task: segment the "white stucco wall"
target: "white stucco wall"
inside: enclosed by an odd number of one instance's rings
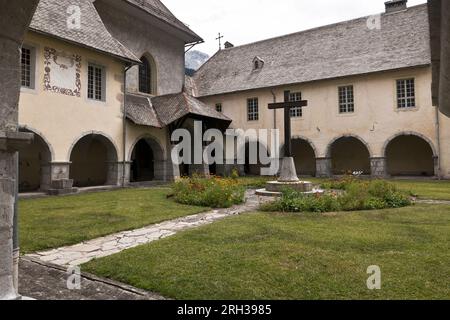
[[[293,136],[307,138],[313,145],[317,152],[316,157],[327,157],[328,148],[331,142],[340,137],[347,135],[354,135],[359,137],[368,144],[372,157],[384,157],[384,148],[386,143],[397,134],[404,132],[414,132],[430,141],[436,153],[438,149],[436,122],[436,108],[432,106],[431,91],[431,67],[422,67],[411,69],[359,76],[336,80],[327,80],[272,89],[278,103],[284,100],[284,90],[301,91],[303,99],[308,100],[309,106],[303,109],[303,117],[292,119],[292,130]],[[223,113],[233,120],[232,127],[246,129],[270,129],[275,127],[273,111],[268,110],[268,104],[273,102],[273,97],[271,89],[263,89],[202,98],[200,99],[213,107],[217,103],[222,103]],[[417,108],[409,110],[398,110],[396,99],[396,79],[415,78],[415,83]],[[450,120],[441,115],[441,174],[450,179]],[[338,93],[338,86],[353,85],[355,98],[355,112],[351,114],[339,114]],[[259,98],[259,121],[247,121],[247,98]],[[276,128],[280,128],[281,145],[284,139],[283,111],[279,109],[276,113]]]
[[[123,73],[124,67],[123,62],[106,55],[34,33],[29,33],[26,37],[25,44],[36,49],[35,89],[31,90],[22,88],[19,106],[19,121],[20,125],[42,136],[52,152],[52,162],[70,162],[70,152],[77,141],[83,136],[90,133],[101,134],[110,140],[116,149],[118,161],[123,161],[123,115],[122,111],[123,97]],[[82,59],[81,78],[81,93],[80,97],[65,95],[44,90],[44,47],[50,47],[60,51],[81,55]],[[106,101],[95,101],[87,99],[87,73],[88,61],[105,67],[106,73]],[[127,128],[126,160],[129,160],[132,147],[138,138],[143,136],[154,137],[165,151],[167,141],[166,130],[134,125],[128,122]]]

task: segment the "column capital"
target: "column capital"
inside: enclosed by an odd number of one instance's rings
[[[0,132],[0,150],[4,151],[13,152],[17,152],[20,147],[24,145],[29,144],[32,142],[34,136],[32,133],[16,132],[11,131],[9,132]]]

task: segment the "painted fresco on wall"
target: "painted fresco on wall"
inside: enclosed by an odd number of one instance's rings
[[[69,54],[64,52],[60,52],[55,49],[46,47],[44,50],[44,63],[45,67],[44,80],[44,90],[65,95],[80,97],[81,95],[81,56],[74,54]]]

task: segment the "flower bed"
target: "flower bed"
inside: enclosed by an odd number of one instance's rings
[[[348,179],[338,180],[323,183],[321,187],[328,190],[323,194],[305,195],[292,190],[286,189],[283,193],[282,197],[274,202],[263,205],[261,209],[265,211],[300,212],[316,212],[320,213],[325,212],[371,210],[403,207],[411,205],[411,201],[407,194],[399,191],[394,184],[381,180],[366,181],[346,178]]]
[[[175,201],[179,203],[184,204],[216,208],[228,208],[234,205],[243,203],[245,199],[245,189],[236,179],[230,178],[222,178],[216,177],[206,178],[202,178],[198,176],[194,176],[190,178],[183,178],[175,183],[173,187]]]

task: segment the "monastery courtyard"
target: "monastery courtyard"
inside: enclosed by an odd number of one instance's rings
[[[152,305],[169,307],[167,314],[181,319],[244,316],[269,319],[289,310],[277,302],[321,300],[445,300],[450,298],[450,0],[313,1],[285,0],[281,6],[278,2],[257,0],[243,2],[160,0],[0,0],[5,9],[0,14],[0,89],[0,300],[153,300]],[[230,302],[222,314],[211,306],[191,307],[189,303],[208,303]],[[329,310],[336,316],[336,308],[316,308],[315,313]],[[305,310],[292,304],[295,315]],[[118,307],[129,316],[131,309]],[[253,301],[249,305],[231,301]]]
[[[262,187],[268,178],[248,177],[239,179],[239,183],[247,190],[245,203],[226,209],[216,209],[178,204],[167,195],[172,194],[171,185],[146,188],[132,188],[57,197],[46,197],[20,200],[20,226],[22,257],[20,267],[20,286],[24,295],[40,299],[319,299],[446,299],[450,294],[450,288],[439,285],[447,274],[447,267],[450,263],[450,181],[422,180],[392,180],[397,187],[415,197],[415,204],[407,208],[351,212],[284,214],[259,211],[260,205],[269,199],[256,196],[254,189]],[[383,290],[369,291],[366,286],[367,266],[378,264],[383,272]],[[81,290],[67,290],[67,270],[68,266],[80,266],[82,275]],[[316,184],[322,184],[326,179],[310,179]]]

